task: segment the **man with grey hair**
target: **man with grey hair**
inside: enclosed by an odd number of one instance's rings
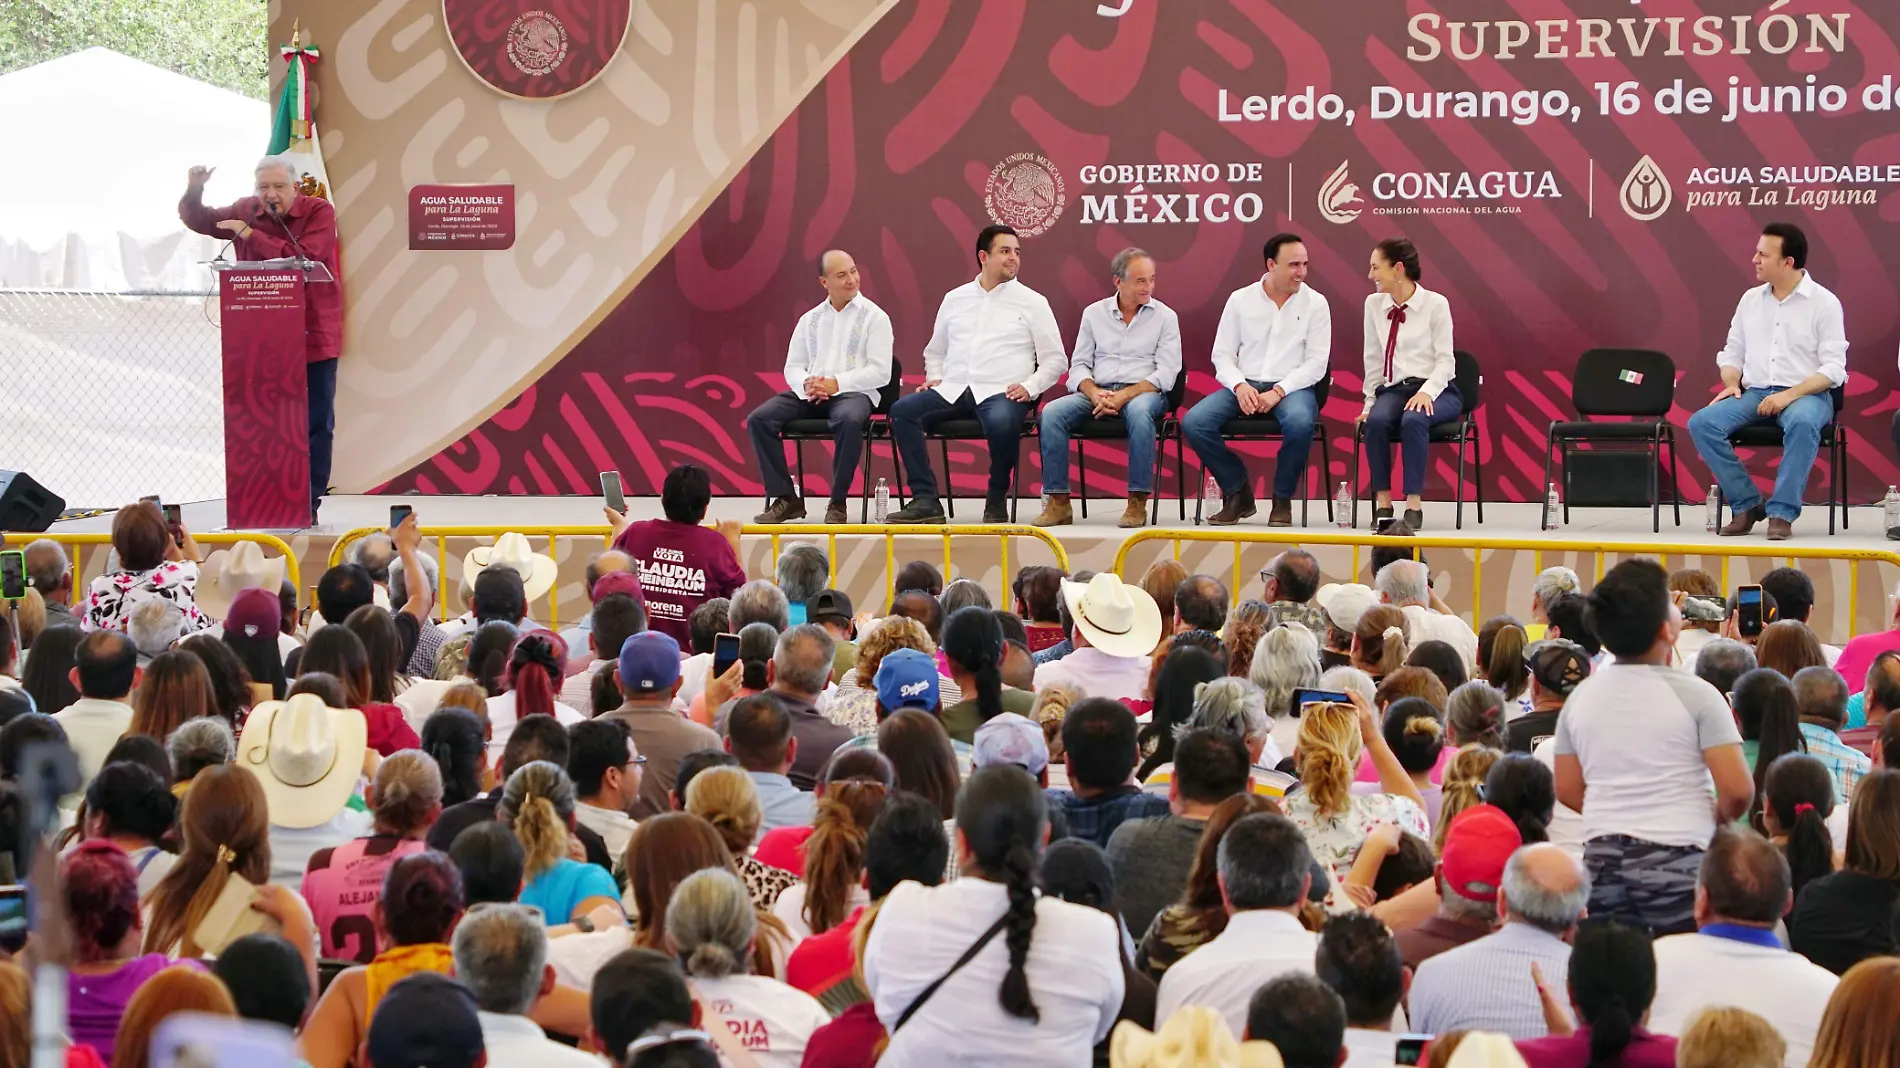
[[[128,615],[126,632],[137,648],[139,667],[147,666],[153,658],[171,648],[174,643],[186,634],[187,626],[183,611],[175,602],[155,598],[139,602]]]
[[[56,540],[41,538],[31,542],[24,547],[25,569],[33,588],[38,590],[45,605],[46,618],[45,627],[80,624],[71,611],[74,576],[71,564],[62,546]]]
[[[1427,960],[1490,935],[1497,928],[1499,890],[1508,861],[1524,842],[1514,819],[1495,806],[1479,803],[1459,813],[1451,822],[1433,874],[1439,904],[1435,914],[1396,933],[1396,941],[1404,965],[1415,972]],[[1379,831],[1368,837],[1366,847],[1388,856],[1398,852],[1400,836],[1392,831]]]
[[[1118,525],[1125,528],[1145,526],[1155,477],[1157,428],[1168,412],[1167,397],[1182,372],[1181,338],[1177,313],[1153,297],[1156,280],[1156,260],[1143,250],[1130,247],[1119,251],[1109,263],[1115,294],[1084,306],[1067,377],[1070,394],[1044,407],[1040,422],[1044,508],[1033,524],[1045,527],[1073,523],[1070,496],[1070,438],[1089,419],[1120,418],[1127,441],[1127,504]]]
[[[818,545],[808,542],[795,542],[786,546],[781,552],[776,565],[777,584],[788,603],[788,622],[793,625],[801,624],[807,621],[807,602],[820,591],[826,588],[830,579],[830,562],[826,551]]]
[[[1505,865],[1496,907],[1503,923],[1497,932],[1434,956],[1419,966],[1410,993],[1410,1025],[1416,1032],[1439,1033],[1456,1029],[1502,1033],[1519,1042],[1549,1034],[1537,984],[1529,980],[1534,965],[1565,1002],[1570,948],[1567,939],[1585,913],[1591,882],[1581,863],[1555,845],[1540,842],[1517,850]]]
[[[834,750],[856,736],[855,730],[830,722],[816,706],[829,683],[834,643],[828,632],[818,624],[803,624],[782,632],[768,670],[769,691],[777,697],[791,715],[797,748],[794,762],[787,775],[800,790],[813,790],[827,761]]]
[[[1725,696],[1731,694],[1738,679],[1748,672],[1756,669],[1758,665],[1753,649],[1745,643],[1729,638],[1717,638],[1704,645],[1693,664],[1693,673]]]
[[[377,532],[358,539],[348,545],[345,555],[345,561],[363,567],[377,583],[388,586],[390,568],[396,557],[394,542],[386,532]]]
[[[1377,572],[1374,584],[1381,601],[1401,609],[1406,618],[1405,628],[1408,645],[1414,647],[1428,640],[1444,641],[1460,653],[1468,673],[1475,672],[1478,642],[1476,633],[1460,616],[1433,610],[1429,568],[1422,562],[1415,560],[1398,560],[1387,564]]]
[[[788,390],[767,400],[747,416],[748,431],[771,504],[753,520],[764,525],[805,518],[805,501],[787,470],[782,435],[792,421],[824,421],[835,442],[833,471],[824,523],[831,525],[848,524],[847,502],[865,441],[865,426],[878,400],[879,391],[892,381],[893,331],[890,316],[860,292],[860,273],[852,257],[840,249],[823,251],[818,260],[819,281],[827,297],[800,317],[791,335],[784,375]]]
[[[1873,770],[1871,758],[1845,743],[1839,734],[1845,724],[1848,699],[1846,681],[1832,667],[1812,666],[1798,670],[1792,680],[1796,697],[1800,731],[1808,753],[1826,763],[1835,782],[1837,803],[1846,803],[1863,777]]]
[[[759,579],[747,582],[731,595],[728,613],[728,632],[735,634],[751,623],[765,623],[782,633],[790,627],[788,597],[777,585],[770,581]]]
[[[1326,618],[1313,600],[1320,588],[1322,574],[1317,559],[1307,550],[1293,548],[1276,555],[1260,573],[1263,585],[1262,598],[1268,605],[1268,617],[1272,627],[1294,622],[1301,623],[1318,637],[1326,633]]]
[[[1218,882],[1229,919],[1221,934],[1167,968],[1157,992],[1156,1019],[1170,1019],[1179,1008],[1190,1004],[1219,1010],[1237,1039],[1244,1033],[1252,993],[1266,981],[1287,973],[1313,974],[1317,935],[1304,929],[1298,917],[1313,887],[1313,857],[1299,828],[1289,819],[1273,813],[1257,813],[1233,822],[1217,851]]]
[[[601,1068],[598,1058],[552,1040],[527,1015],[539,999],[552,993],[557,985],[556,970],[547,962],[548,942],[543,917],[521,904],[492,905],[466,915],[456,926],[452,944],[455,976],[474,995],[489,1065],[544,1065],[553,1068]]]
[[[343,325],[342,276],[338,259],[335,212],[324,195],[305,196],[304,180],[294,162],[285,157],[265,157],[255,168],[254,194],[219,209],[204,206],[202,192],[214,168],[196,165],[189,170],[187,188],[178,204],[181,221],[192,231],[232,243],[241,262],[297,257],[319,262],[334,280],[310,283],[304,287],[305,321],[302,346],[306,372],[312,522],[329,483],[334,422],[334,402]]]
[[[1259,281],[1233,292],[1226,301],[1211,350],[1215,376],[1222,388],[1201,399],[1182,421],[1182,432],[1220,488],[1224,504],[1207,522],[1227,526],[1256,514],[1250,473],[1223,438],[1227,424],[1239,417],[1271,416],[1277,423],[1280,440],[1273,481],[1269,526],[1291,526],[1291,497],[1300,490],[1320,411],[1314,387],[1326,379],[1332,340],[1330,310],[1325,298],[1305,283],[1309,255],[1301,236],[1282,232],[1269,237],[1263,246],[1264,272]]]
[[[236,741],[229,724],[218,716],[205,716],[189,720],[179,726],[165,741],[166,751],[178,783],[188,783],[204,768],[228,764],[235,755]]]

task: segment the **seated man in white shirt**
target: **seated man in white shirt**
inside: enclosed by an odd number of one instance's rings
[[[618,592],[600,595],[591,614],[591,626],[584,634],[582,669],[564,679],[556,700],[587,717],[595,716],[593,691],[598,671],[612,667],[627,638],[647,629],[646,614],[639,600],[630,593]],[[623,583],[637,589],[630,576],[623,573],[616,578],[605,581]],[[575,661],[570,657],[570,667]]]
[[[818,279],[828,298],[802,315],[791,335],[784,375],[788,390],[764,402],[747,417],[748,431],[771,504],[753,520],[764,525],[805,518],[806,506],[787,469],[784,444],[780,435],[786,423],[798,419],[825,419],[834,438],[834,462],[825,524],[848,523],[847,503],[864,444],[864,427],[883,389],[891,379],[893,334],[890,316],[860,292],[860,273],[851,255],[835,249],[820,254]]]
[[[79,700],[51,715],[58,722],[77,757],[82,782],[89,782],[98,772],[106,756],[130,727],[133,714],[128,698],[143,676],[138,664],[138,650],[130,638],[116,631],[100,630],[87,633],[75,650],[75,665],[68,676],[81,695]]]
[[[625,724],[619,720],[592,719],[567,727],[570,742],[567,770],[577,793],[576,819],[600,835],[607,853],[616,865],[624,856],[636,824],[628,813],[639,800],[643,761]]]
[[[1265,271],[1259,280],[1231,293],[1223,308],[1212,349],[1213,370],[1220,387],[1196,404],[1182,420],[1182,434],[1221,488],[1223,507],[1208,518],[1210,525],[1230,525],[1256,513],[1249,472],[1221,435],[1226,423],[1240,416],[1271,415],[1278,420],[1281,433],[1273,481],[1269,526],[1291,526],[1291,499],[1300,489],[1320,413],[1313,387],[1327,377],[1331,345],[1330,308],[1325,298],[1305,283],[1309,258],[1303,239],[1289,232],[1270,236],[1263,248]]]
[[[1786,540],[1802,506],[1802,497],[1819,445],[1820,431],[1834,416],[1828,391],[1845,384],[1847,345],[1841,301],[1805,272],[1809,244],[1802,230],[1791,223],[1772,223],[1764,227],[1753,256],[1755,277],[1762,284],[1745,291],[1732,318],[1726,341],[1716,357],[1722,388],[1707,406],[1691,415],[1687,429],[1732,509],[1732,518],[1719,532],[1724,536],[1744,536],[1762,519],[1768,520],[1768,540]],[[1779,426],[1783,436],[1773,493],[1765,502],[1728,439],[1741,428],[1771,422]]]
[[[1221,840],[1217,855],[1218,879],[1229,917],[1223,932],[1174,964],[1164,973],[1157,993],[1156,1020],[1167,1020],[1183,1005],[1197,1005],[1219,1009],[1237,1039],[1245,1033],[1253,992],[1268,980],[1288,972],[1312,973],[1317,937],[1303,928],[1298,918],[1311,886],[1313,857],[1300,831],[1290,819],[1269,813],[1257,813],[1236,821]]]
[[[1656,991],[1647,1026],[1657,1034],[1679,1035],[1701,1009],[1712,1006],[1738,1006],[1766,1018],[1787,1042],[1787,1068],[1807,1066],[1826,1006],[1838,983],[1836,975],[1783,947],[1774,927],[1793,905],[1789,865],[1778,847],[1755,833],[1724,828],[1714,836],[1702,861],[1694,905],[1697,933],[1660,938],[1654,943]]]
[[[1058,681],[1076,685],[1089,695],[1125,701],[1142,699],[1149,675],[1152,651],[1161,638],[1163,626],[1155,600],[1138,586],[1124,584],[1112,571],[1095,575],[1087,584],[1063,582],[1063,596],[1075,625],[1071,640],[1076,650],[1065,658],[1036,667],[1033,683],[1038,690]]]
[[[892,431],[910,486],[912,501],[888,517],[891,523],[945,523],[925,434],[950,418],[975,419],[982,424],[990,459],[983,523],[1008,523],[1006,500],[1017,463],[1022,429],[1038,397],[1061,378],[1067,359],[1057,322],[1046,298],[1017,281],[1022,245],[1014,228],[994,224],[981,230],[975,248],[980,272],[976,279],[949,292],[942,301],[924,354],[925,380],[917,392],[898,400],[891,410]]]
[[[1474,631],[1460,616],[1433,610],[1430,571],[1424,563],[1414,560],[1398,560],[1380,569],[1374,580],[1381,601],[1401,609],[1406,618],[1407,644],[1412,647],[1429,640],[1443,641],[1455,648],[1463,658],[1468,674],[1475,670],[1478,640]]]
[[[493,905],[465,916],[456,927],[452,946],[456,978],[466,985],[475,998],[489,1065],[533,1065],[551,1068],[601,1068],[602,1060],[552,1040],[526,1015],[538,999],[553,992],[557,984],[555,970],[547,963],[548,939],[542,917],[535,911],[516,904]]]
[[[1147,502],[1153,487],[1158,425],[1167,413],[1167,396],[1181,373],[1181,342],[1177,314],[1152,296],[1156,278],[1155,260],[1140,248],[1125,248],[1109,263],[1116,294],[1084,306],[1067,381],[1072,393],[1049,404],[1041,414],[1040,429],[1045,506],[1033,523],[1038,526],[1067,525],[1073,521],[1069,494],[1070,438],[1075,428],[1091,417],[1121,416],[1127,433],[1127,502],[1119,527],[1143,527],[1147,521]]]

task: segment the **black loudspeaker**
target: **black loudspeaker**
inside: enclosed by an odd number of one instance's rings
[[[1622,449],[1582,450],[1572,449],[1564,461],[1565,503],[1572,507],[1651,507],[1649,483],[1651,456],[1648,452]],[[1663,471],[1657,489],[1664,494],[1668,491],[1667,473]]]
[[[66,506],[64,499],[48,491],[24,472],[0,470],[0,531],[17,532],[43,532],[60,517]]]

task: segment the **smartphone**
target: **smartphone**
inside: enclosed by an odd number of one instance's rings
[[[1297,719],[1303,706],[1310,703],[1350,703],[1350,696],[1344,692],[1302,688],[1294,690],[1291,696],[1289,714]]]
[[[1738,633],[1743,637],[1758,637],[1763,630],[1762,589],[1761,585],[1742,585],[1737,590],[1737,623]]]
[[[1425,1051],[1432,1036],[1423,1034],[1401,1034],[1396,1037],[1393,1061],[1395,1066],[1418,1066],[1426,1063]]]
[[[392,505],[390,509],[390,516],[389,529],[393,530],[401,525],[414,511],[413,506],[407,505]]]
[[[149,502],[157,506],[162,506],[161,497],[158,495],[147,495],[140,498],[141,503]]]
[[[151,1039],[149,1061],[153,1068],[289,1068],[298,1062],[294,1037],[288,1029],[266,1023],[183,1011],[167,1017],[160,1022]]]
[[[28,585],[23,550],[0,550],[0,599],[17,600],[25,597]]]
[[[600,484],[606,505],[616,511],[624,513],[627,508],[620,476],[617,471],[605,471],[599,473]]]
[[[168,526],[177,527],[182,523],[182,506],[175,504],[162,505],[163,516]]]
[[[20,885],[0,886],[0,948],[11,954],[18,954],[25,946],[30,926],[30,906],[27,887]]]
[[[721,677],[739,659],[739,639],[736,633],[721,633],[716,636],[711,678]]]

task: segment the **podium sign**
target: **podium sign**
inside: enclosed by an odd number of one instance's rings
[[[305,272],[301,269],[244,264],[220,271],[227,520],[230,529],[299,529],[311,523],[306,352]]]

